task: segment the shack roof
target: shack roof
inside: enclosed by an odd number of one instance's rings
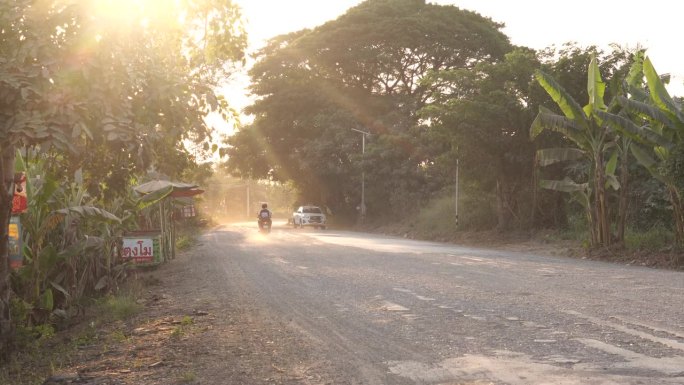
[[[203,193],[204,190],[197,188],[198,185],[179,182],[175,182],[164,180],[156,180],[144,183],[134,188],[135,191],[143,196],[143,202],[153,202],[168,197],[174,198],[187,197],[192,197]]]

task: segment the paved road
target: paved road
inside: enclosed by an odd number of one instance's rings
[[[248,297],[263,313],[285,324],[322,364],[322,383],[353,384],[684,384],[684,273],[522,253],[496,251],[338,231],[300,230],[276,225],[270,236],[259,235],[252,225],[223,227],[206,235],[204,248],[215,255],[216,266],[241,285],[240,295]]]

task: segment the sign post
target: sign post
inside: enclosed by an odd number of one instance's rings
[[[19,215],[27,211],[28,203],[26,189],[26,174],[23,172],[18,172],[14,174],[14,190],[12,202],[11,216],[8,230],[9,246],[9,264],[11,269],[17,269],[23,266],[23,257],[22,230]]]
[[[10,220],[8,235],[9,241],[9,260],[10,268],[15,269],[22,267],[23,263],[22,245],[21,228],[21,224],[18,216],[12,216]]]

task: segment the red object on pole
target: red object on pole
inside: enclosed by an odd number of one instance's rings
[[[26,175],[24,172],[15,174],[14,189],[12,204],[12,215],[18,215],[25,212],[27,209],[28,204],[26,190]]]

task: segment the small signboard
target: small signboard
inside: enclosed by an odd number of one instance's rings
[[[9,260],[10,268],[17,269],[23,266],[22,244],[21,229],[21,225],[19,217],[13,216],[10,219],[8,235],[9,239]]]
[[[128,259],[135,263],[151,263],[155,262],[155,254],[154,241],[152,238],[134,237],[124,237],[123,242],[123,258]]]

